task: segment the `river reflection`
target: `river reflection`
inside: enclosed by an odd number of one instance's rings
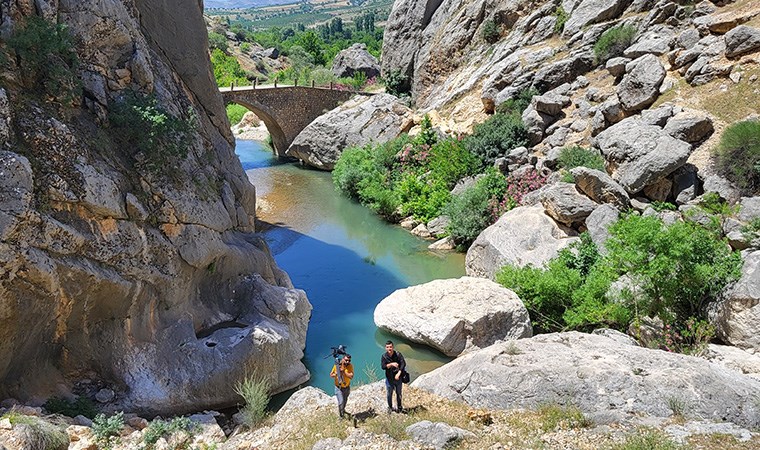
[[[312,374],[310,384],[332,393],[332,380],[328,377],[333,359],[324,357],[330,353],[330,347],[342,344],[347,346],[357,373],[355,381],[364,382],[375,376],[382,377],[378,363],[387,339],[393,339],[406,358],[413,376],[432,370],[450,359],[424,346],[412,345],[382,332],[375,327],[373,320],[374,309],[378,302],[397,289],[437,279],[464,276],[464,256],[460,254],[439,254],[427,250],[428,243],[395,226],[388,225],[367,209],[341,196],[334,190],[329,173],[303,168],[297,164],[280,162],[258,143],[251,141],[238,141],[236,151],[251,181],[257,189],[258,219],[273,226],[264,232],[278,265],[287,271],[296,287],[305,290],[314,307],[307,337],[305,361]]]

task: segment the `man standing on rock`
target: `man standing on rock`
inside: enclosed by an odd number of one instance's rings
[[[381,368],[385,371],[386,379],[386,388],[388,409],[388,413],[393,412],[392,401],[392,396],[394,389],[396,393],[397,412],[402,413],[402,384],[401,375],[405,368],[406,364],[404,358],[401,353],[394,350],[394,345],[392,341],[388,340],[385,345],[385,352],[381,357]]]
[[[345,409],[350,392],[350,384],[354,374],[354,369],[351,363],[351,354],[346,354],[341,360],[338,366],[334,365],[330,375],[334,379],[335,385],[335,393],[338,404],[338,408],[340,417],[343,418],[345,414]]]

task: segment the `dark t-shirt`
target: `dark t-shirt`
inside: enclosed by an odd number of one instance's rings
[[[404,370],[406,365],[403,355],[399,352],[394,350],[393,355],[389,356],[385,351],[381,357],[381,367],[385,372],[386,377],[389,381],[396,382],[395,377],[397,370]],[[397,369],[394,367],[388,367],[386,364],[394,362],[399,363],[399,369]]]

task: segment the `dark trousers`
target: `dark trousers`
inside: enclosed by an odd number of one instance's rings
[[[337,386],[335,388],[335,393],[338,404],[339,413],[340,417],[344,417],[345,409],[350,392],[350,386],[345,388],[341,388]]]
[[[402,384],[403,384],[401,380],[388,380],[386,377],[386,389],[388,409],[392,409],[392,394],[395,389],[396,395],[397,411],[401,412],[402,408]]]

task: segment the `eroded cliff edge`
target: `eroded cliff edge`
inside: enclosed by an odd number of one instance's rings
[[[115,405],[137,411],[175,413],[234,404],[237,399],[233,389],[236,380],[253,373],[269,377],[276,392],[288,389],[309,379],[301,360],[311,307],[303,291],[294,289],[287,275],[277,267],[264,241],[254,233],[255,193],[236,158],[223,103],[211,76],[201,1],[93,0],[17,0],[0,2],[0,27],[6,59],[0,80],[0,258],[0,398],[15,397],[22,401],[107,385],[116,391]],[[6,44],[34,16],[68,27],[78,59],[71,99],[61,100],[57,92],[31,78],[22,57]],[[132,98],[153,99],[159,109],[194,126],[182,135],[187,155],[150,171],[144,153],[134,148],[114,125],[111,113]]]

